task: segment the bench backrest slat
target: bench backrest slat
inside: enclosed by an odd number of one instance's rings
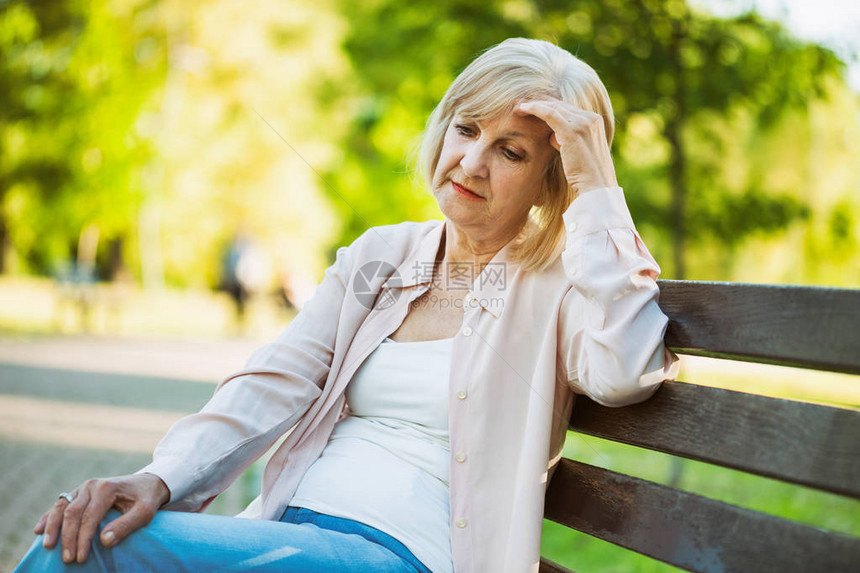
[[[793,572],[853,570],[860,561],[860,539],[792,522],[582,463],[562,459],[548,488],[546,518],[687,570],[705,572],[747,571],[788,573]]]
[[[667,345],[681,353],[737,359],[860,374],[860,337],[857,333],[860,325],[860,290],[834,289],[827,288],[688,281],[660,280],[660,306],[671,320],[665,337]]]
[[[624,408],[606,408],[584,397],[577,398],[571,418],[571,429],[582,433],[689,458],[860,499],[860,411],[818,405],[753,395],[720,389],[675,382],[664,384],[650,400]]]

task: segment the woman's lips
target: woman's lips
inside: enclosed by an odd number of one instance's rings
[[[483,200],[483,197],[476,194],[467,188],[452,181],[452,186],[456,192],[467,198],[475,200]]]

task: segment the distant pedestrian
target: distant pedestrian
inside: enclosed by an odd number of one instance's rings
[[[226,252],[222,262],[222,272],[221,289],[229,294],[234,304],[237,330],[242,331],[245,327],[247,307],[248,302],[253,294],[264,289],[269,279],[266,257],[247,235],[240,233],[235,236]]]

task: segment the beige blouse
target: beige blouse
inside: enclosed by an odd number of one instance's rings
[[[510,258],[505,246],[463,292],[464,320],[453,342],[448,394],[450,451],[450,537],[455,572],[537,572],[546,484],[561,453],[575,393],[584,393],[604,405],[619,406],[643,400],[677,372],[677,359],[662,343],[668,319],[657,306],[659,268],[636,232],[620,187],[592,190],[576,198],[564,215],[568,242],[560,259],[544,272],[524,272]],[[289,429],[295,427],[271,458],[264,473],[261,495],[240,516],[278,520],[306,470],[320,455],[345,406],[344,389],[366,357],[404,321],[409,303],[429,289],[433,262],[448,222],[430,221],[371,228],[347,248],[342,248],[312,298],[277,340],[255,352],[244,369],[226,378],[202,410],[177,422],[155,449],[153,463],[142,470],[161,476],[172,494],[166,509],[200,511]]]

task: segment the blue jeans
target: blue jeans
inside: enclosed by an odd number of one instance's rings
[[[90,555],[84,564],[63,564],[60,543],[49,551],[43,548],[40,535],[14,572],[45,571],[117,572],[218,571],[300,572],[318,573],[333,572],[352,572],[431,573],[404,545],[381,531],[355,521],[317,513],[308,509],[288,507],[280,522],[167,511],[159,511],[149,525],[136,531],[112,549],[105,549],[96,537],[91,545]],[[120,515],[113,510],[102,523],[101,527]]]

